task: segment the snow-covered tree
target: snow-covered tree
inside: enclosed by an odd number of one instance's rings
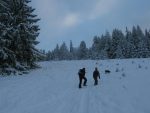
[[[92,55],[92,59],[98,59],[99,58],[100,50],[99,48],[100,44],[100,37],[96,36],[95,37],[94,35],[93,42],[92,46],[90,50]]]
[[[65,60],[69,59],[69,52],[65,42],[63,42],[63,43],[60,47],[60,52],[59,50],[60,56],[60,58],[59,56],[60,60]]]
[[[14,13],[16,13],[15,20],[16,20],[14,24],[16,25],[19,32],[18,33],[18,37],[17,37],[19,45],[18,43],[17,48],[17,56],[18,60],[23,61],[23,63],[27,63],[27,65],[32,66],[34,61],[36,60],[36,52],[35,45],[39,43],[39,42],[36,41],[36,37],[39,35],[38,30],[39,30],[39,26],[35,24],[40,20],[37,17],[37,15],[34,15],[33,12],[36,9],[34,9],[27,4],[31,1],[29,0],[17,0],[19,1],[14,4],[15,5],[21,8],[20,9],[20,10],[16,12],[14,10]]]
[[[69,55],[69,59],[75,59],[74,49],[72,41],[70,41],[70,46]]]
[[[104,47],[105,52],[105,56],[104,54],[105,58],[111,58],[111,50],[110,52],[111,48],[111,43],[112,45],[111,40],[111,36],[109,32],[107,30],[104,36],[106,41],[105,44],[105,49]]]
[[[134,57],[139,57],[139,51],[138,53],[139,49],[140,36],[138,36],[140,33],[141,32],[140,29],[136,30],[138,29],[134,26],[133,25],[132,32],[132,38],[133,42],[132,40],[134,47]]]
[[[69,49],[70,53],[73,53],[73,45],[71,40],[70,42],[70,51]]]
[[[133,58],[135,53],[134,54],[135,48],[133,41],[132,32],[127,29],[129,28],[126,28],[126,33],[125,38],[127,42],[126,46],[125,55],[124,53],[125,58]]]
[[[70,41],[70,49],[69,53],[71,54],[73,50],[73,59],[98,59],[117,58],[132,58],[141,57],[143,58],[150,57],[150,31],[146,30],[145,31],[145,35],[139,26],[135,27],[133,25],[132,31],[129,31],[127,27],[125,35],[121,30],[116,29],[115,28],[110,36],[109,32],[106,32],[105,35],[97,36],[94,37],[92,47],[91,46],[88,50],[86,47],[86,45],[84,41],[81,42],[79,47],[75,48],[74,49],[72,45],[72,41]],[[72,59],[72,56],[71,57],[70,56],[70,54],[68,59]]]
[[[11,17],[9,10],[10,11],[8,7],[9,5],[7,0],[1,0],[0,3],[0,67],[10,67],[8,66],[14,67],[16,64],[16,56],[14,52],[14,51],[11,50],[11,43],[13,39],[12,35],[13,31],[13,28],[11,24],[12,19],[12,15]]]
[[[145,55],[144,55],[147,48],[146,45],[147,47],[146,42],[146,40],[143,32],[140,27],[141,26],[137,26],[137,36],[139,40],[138,45],[138,51],[137,55],[139,55],[136,57],[145,57]]]
[[[148,51],[147,55],[148,53],[147,57],[150,57],[150,30],[149,32],[146,28],[145,33],[146,42]]]
[[[116,50],[117,52],[117,48],[121,48],[122,47],[118,47],[120,42],[120,40],[123,40],[121,39],[125,36],[124,35],[121,30],[115,29],[114,29],[112,33],[112,44],[111,48],[112,54],[111,58],[116,58],[117,54]]]
[[[60,54],[59,45],[57,44],[55,49],[54,49],[52,53],[53,53],[54,59],[55,60],[59,60]]]
[[[111,46],[111,37],[108,31],[106,31],[105,35],[102,35],[99,43],[99,51],[100,49],[99,55],[100,60],[101,59],[105,59],[109,58]]]
[[[78,52],[78,59],[87,59],[87,56],[88,50],[86,46],[86,43],[83,41],[81,41],[80,46]]]
[[[52,60],[54,59],[53,52],[49,51],[46,53],[46,59],[47,61]]]
[[[115,50],[116,57],[117,59],[121,59],[124,58],[122,49],[120,45],[118,45],[117,48],[116,52]]]
[[[34,9],[33,8],[29,6],[30,0],[1,0],[0,3],[0,41],[1,45],[0,49],[1,55],[0,55],[3,61],[1,64],[5,64],[6,62],[11,66],[17,68],[16,63],[18,64],[19,63],[26,66],[30,67],[34,66],[34,62],[37,58],[38,57],[39,59],[39,55],[41,55],[35,47],[36,43],[37,44],[39,43],[35,40],[38,35],[39,26],[35,24],[39,21],[39,20],[36,15],[33,14]]]

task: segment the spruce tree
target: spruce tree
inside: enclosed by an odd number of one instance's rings
[[[105,45],[104,51],[106,51],[104,53],[106,54],[104,55],[106,59],[107,58],[111,58],[111,50],[110,52],[111,48],[111,36],[109,32],[107,30],[104,36],[106,40]]]
[[[69,52],[65,42],[63,42],[63,43],[60,47],[59,54],[60,52],[60,60],[65,60],[69,59]]]
[[[74,48],[71,40],[70,42],[70,46],[69,55],[69,59],[75,59]]]
[[[0,67],[6,68],[7,67],[15,67],[16,63],[16,56],[14,52],[11,48],[13,38],[12,34],[13,36],[14,29],[12,25],[13,18],[11,14],[11,11],[9,5],[9,1],[5,0],[1,0],[0,3]]]
[[[34,62],[39,55],[40,55],[39,51],[35,48],[35,45],[39,43],[36,41],[36,37],[40,34],[38,33],[39,29],[39,26],[35,24],[40,20],[36,17],[38,16],[33,14],[33,13],[35,9],[29,6],[30,0],[1,0],[0,3],[0,41],[1,45],[0,46],[1,60],[3,60],[1,63],[1,65],[6,63],[17,69],[20,64],[24,66],[28,66],[30,68],[34,66]]]
[[[87,59],[87,56],[88,50],[86,46],[86,43],[83,41],[81,41],[78,52],[78,59],[81,59],[79,60],[83,59],[83,60]]]
[[[39,29],[39,26],[35,24],[40,20],[37,17],[37,15],[34,15],[33,12],[35,9],[34,9],[27,4],[32,1],[26,0],[20,0],[18,6],[19,8],[20,6],[20,10],[16,13],[17,17],[16,19],[17,19],[16,23],[18,27],[19,31],[19,35],[18,38],[20,43],[17,48],[18,50],[17,49],[18,54],[17,56],[20,61],[27,64],[28,66],[32,66],[34,62],[36,59],[36,55],[37,49],[35,49],[35,45],[39,43],[39,42],[36,41],[36,37],[40,34],[38,33]]]
[[[53,53],[54,57],[54,60],[59,60],[60,58],[60,52],[59,45],[57,44],[55,49],[54,49],[52,53]]]
[[[127,42],[125,54],[126,59],[127,58],[134,58],[135,56],[135,48],[133,39],[132,34],[132,32],[127,29],[129,28],[126,28],[126,33],[125,37]]]
[[[100,37],[96,36],[94,36],[93,41],[93,43],[90,51],[91,51],[93,59],[98,59],[99,57],[100,51],[99,46],[100,48]]]
[[[120,42],[120,40],[123,40],[121,39],[125,36],[124,35],[121,30],[115,29],[114,29],[112,33],[112,47],[111,48],[112,54],[111,58],[116,58],[117,54],[117,52],[116,52]],[[119,48],[120,48],[120,47],[119,46]]]
[[[147,57],[150,57],[150,30],[149,32],[146,28],[145,32],[145,36],[147,44],[148,54],[147,52]]]

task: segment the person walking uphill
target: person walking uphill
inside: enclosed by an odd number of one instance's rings
[[[96,67],[93,73],[93,78],[95,82],[94,81],[94,85],[98,85],[98,76],[100,80],[100,74],[97,68],[98,67]]]
[[[79,77],[79,88],[82,88],[81,84],[82,86],[82,80],[84,79],[83,87],[84,86],[86,86],[87,80],[87,78],[85,76],[85,68],[81,69],[80,69],[78,73]]]

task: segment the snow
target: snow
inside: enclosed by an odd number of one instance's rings
[[[28,74],[20,76],[20,75],[16,76],[0,77],[0,113],[150,113],[150,109],[149,105],[150,99],[150,92],[149,88],[150,84],[150,75],[149,77],[150,69],[150,59],[131,59],[127,60],[126,59],[122,60],[103,60],[97,61],[93,60],[77,61],[60,61],[42,62],[38,63],[43,67],[39,69],[33,70]],[[88,80],[87,85],[89,85],[78,90],[78,70],[83,67],[87,68],[86,69],[86,75]],[[98,86],[93,86],[94,82],[92,76],[95,66],[97,66],[99,70],[101,75],[101,79]],[[112,72],[105,74],[105,69],[108,69]]]

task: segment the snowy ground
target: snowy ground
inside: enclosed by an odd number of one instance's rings
[[[108,60],[98,61],[98,65],[95,61],[71,61],[49,62],[45,62],[39,63],[43,68],[35,70],[26,75],[18,76],[0,77],[0,113],[150,113],[150,109],[149,105],[150,101],[150,59],[132,59],[128,60]],[[78,75],[77,75],[79,68],[83,68],[81,67],[86,67],[86,74],[88,81],[88,86],[78,90]],[[98,86],[94,86],[92,74],[96,65],[100,71],[101,77],[100,83]],[[106,69],[112,70],[110,74],[105,74],[104,71]]]

